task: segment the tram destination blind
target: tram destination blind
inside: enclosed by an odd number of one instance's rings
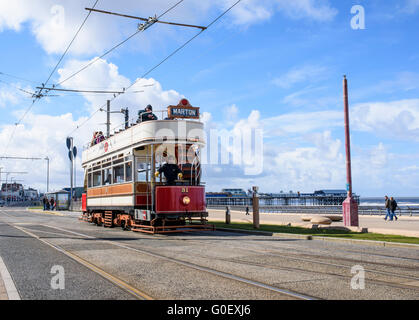
[[[175,106],[171,106],[169,107],[168,108],[168,114],[169,118],[191,118],[198,119],[199,117],[199,108],[195,107],[183,107]]]

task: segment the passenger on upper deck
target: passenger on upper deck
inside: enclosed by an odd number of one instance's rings
[[[97,144],[105,140],[105,138],[102,131],[99,131],[96,137],[96,144]]]
[[[98,132],[95,131],[93,135],[93,138],[92,138],[90,146],[92,146],[96,144],[96,140]]]
[[[175,159],[173,156],[169,156],[168,160],[162,167],[161,166],[157,172],[156,170],[155,176],[158,177],[160,173],[162,173],[163,172],[166,179],[167,186],[168,185],[174,185],[176,178],[181,179],[183,178],[182,170],[180,170],[180,169],[176,163]]]
[[[146,110],[140,110],[138,113],[138,118],[137,122],[142,122],[152,120],[158,120],[157,116],[156,115],[152,113],[152,106],[150,105],[146,105],[148,106],[144,109]]]

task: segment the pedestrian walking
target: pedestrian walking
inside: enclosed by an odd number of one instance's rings
[[[53,198],[51,198],[50,201],[50,210],[54,210],[55,208],[55,202]]]
[[[44,195],[43,200],[43,209],[44,211],[47,210],[47,203],[48,201],[46,197]]]
[[[386,194],[385,199],[385,203],[386,215],[384,219],[386,222],[388,217],[391,222],[393,219],[393,217],[391,213],[390,206],[390,200]]]
[[[249,208],[250,207],[246,206],[246,215],[250,215],[249,212]]]
[[[396,201],[393,197],[390,197],[390,209],[392,216],[393,217],[394,217],[397,222],[398,219],[396,215],[395,212],[398,206],[397,202]]]

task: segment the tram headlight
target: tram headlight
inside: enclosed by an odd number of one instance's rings
[[[182,199],[182,201],[184,205],[188,205],[190,202],[191,201],[189,197],[188,196],[184,196]]]

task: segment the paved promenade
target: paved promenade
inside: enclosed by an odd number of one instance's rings
[[[364,228],[368,228],[368,232],[373,233],[390,234],[408,236],[419,237],[419,217],[402,216],[396,221],[385,221],[383,216],[363,216],[359,215],[360,227]],[[305,222],[300,219],[308,214],[293,214],[271,213],[260,213],[260,224],[272,224],[298,226],[307,226],[312,225],[308,222]],[[231,221],[238,222],[248,222],[252,223],[253,219],[252,213],[246,216],[245,212],[231,210]],[[225,210],[208,209],[209,215],[209,220],[220,221],[225,221]],[[343,226],[343,222],[333,222],[330,226]],[[319,216],[317,213],[313,216]]]

